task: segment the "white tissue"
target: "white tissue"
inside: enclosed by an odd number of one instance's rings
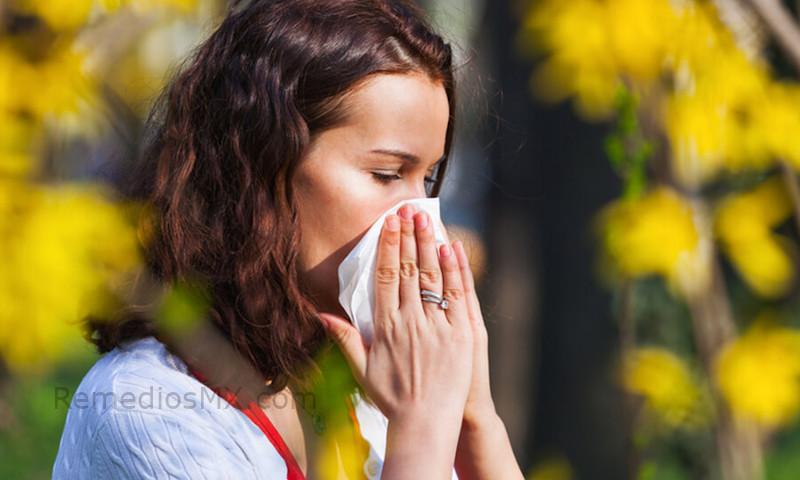
[[[379,217],[355,247],[350,252],[338,267],[339,287],[339,301],[357,329],[368,345],[372,342],[374,332],[373,317],[374,313],[375,295],[374,289],[377,248],[382,226],[387,215],[396,213],[401,206],[408,204],[414,206],[417,212],[424,211],[430,216],[433,227],[437,246],[446,243],[446,238],[440,218],[439,205],[439,198],[422,198],[402,201],[391,208]]]

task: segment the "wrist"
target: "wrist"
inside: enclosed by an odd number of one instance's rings
[[[404,472],[403,478],[450,478],[454,463],[459,435],[459,418],[449,419],[429,414],[417,415],[410,413],[408,415],[394,416],[389,422],[387,434],[386,455],[384,465],[384,478],[396,478],[391,472]]]
[[[462,424],[462,431],[479,431],[496,428],[498,423],[502,425],[502,421],[497,413],[493,402],[490,400],[479,405],[470,405],[471,408],[466,408],[464,412]]]

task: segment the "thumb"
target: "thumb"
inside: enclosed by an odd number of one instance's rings
[[[320,313],[319,317],[329,337],[339,346],[356,378],[359,380],[364,378],[366,374],[367,352],[367,347],[360,334],[352,324],[345,319],[336,315],[325,313]]]

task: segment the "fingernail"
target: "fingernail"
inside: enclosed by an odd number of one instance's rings
[[[405,220],[412,220],[414,213],[414,208],[408,205],[404,205],[406,206],[401,207],[399,211],[398,212],[401,217]]]
[[[440,253],[442,257],[448,257],[450,256],[452,252],[450,247],[449,246],[445,244],[446,245],[442,245],[440,249]]]
[[[400,228],[400,223],[398,217],[395,215],[389,215],[386,219],[386,226],[389,231],[398,231]]]
[[[425,213],[421,213],[415,217],[415,227],[418,229],[423,229],[427,227],[428,223],[427,215]]]

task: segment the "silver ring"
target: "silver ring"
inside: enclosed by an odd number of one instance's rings
[[[428,290],[422,289],[421,294],[422,301],[433,303],[437,303],[443,310],[447,310],[449,306],[449,302],[443,298],[440,294]]]

